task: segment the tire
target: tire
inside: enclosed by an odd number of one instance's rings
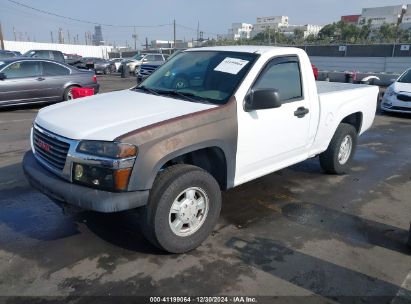
[[[320,154],[320,164],[323,170],[328,173],[335,174],[345,174],[349,169],[351,165],[353,156],[354,156],[357,142],[357,131],[351,124],[341,123],[338,127],[326,151]],[[344,141],[345,148],[342,147]],[[350,148],[348,149],[349,144]]]
[[[111,74],[111,70],[109,68],[105,68],[103,71],[103,74],[106,75]]]
[[[144,235],[152,244],[161,249],[171,253],[182,253],[187,252],[197,247],[208,237],[218,220],[221,208],[221,193],[220,188],[216,180],[207,172],[197,167],[189,165],[175,165],[166,169],[159,173],[150,192],[149,201],[147,205],[139,210],[141,216],[140,221],[141,228]],[[192,214],[198,214],[191,216],[198,218],[198,227],[194,224],[189,226],[188,222],[183,224],[180,229],[174,228],[181,220],[183,213],[187,218]],[[195,206],[202,198],[204,202],[204,206],[203,211],[190,212],[190,203],[195,210]],[[181,201],[182,202],[180,210],[178,214],[174,213],[171,208]],[[189,191],[194,191],[195,195],[195,200],[189,201],[186,196]],[[172,230],[177,229],[178,233]]]
[[[78,86],[70,86],[66,88],[63,94],[63,100],[66,101],[74,99],[72,97],[72,95],[71,90],[76,87]]]

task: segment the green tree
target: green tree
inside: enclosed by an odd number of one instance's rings
[[[304,39],[304,30],[303,30],[299,28],[295,28],[293,34],[294,34],[294,38],[296,41],[300,41]]]

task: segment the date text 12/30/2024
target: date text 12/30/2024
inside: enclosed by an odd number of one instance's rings
[[[205,297],[201,296],[195,297],[187,297],[150,297],[150,303],[259,303],[255,297],[241,296],[232,296],[228,297],[224,296],[210,297]]]

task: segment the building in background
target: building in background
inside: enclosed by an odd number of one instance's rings
[[[233,23],[231,28],[228,30],[227,39],[233,40],[250,39],[251,37],[251,33],[253,28],[252,24],[244,23]]]
[[[262,32],[263,32],[268,29],[272,29],[276,30],[283,27],[288,27],[289,23],[288,24],[289,20],[288,16],[270,16],[266,17],[257,17],[256,24],[254,24],[251,34],[251,37],[253,37]]]
[[[313,36],[317,36],[322,28],[322,26],[318,25],[307,24],[305,25],[289,25],[286,27],[282,27],[278,30],[287,36],[291,37],[295,35],[296,31],[299,30],[303,33],[303,37],[304,39],[311,35]]]
[[[175,46],[173,40],[152,40],[149,46],[152,49],[172,49],[176,48],[177,49],[184,49],[199,45],[201,45],[201,43],[193,40],[194,41],[188,41],[188,42],[181,40],[176,40]]]
[[[93,39],[93,45],[99,46],[100,45],[104,45],[104,41],[102,31],[102,27],[100,26],[95,26],[94,30]]]
[[[408,4],[406,8],[406,10],[403,15],[402,18],[400,25],[400,29],[401,28],[406,30],[411,29],[411,4]]]
[[[341,21],[347,24],[357,25],[361,16],[362,15],[347,15],[345,16],[341,16]]]
[[[389,24],[397,25],[401,23],[401,19],[407,8],[407,5],[394,5],[396,6],[391,6],[368,8],[363,8],[361,16],[358,22],[359,25],[365,25],[369,23],[373,28],[377,28],[384,24],[384,23]]]

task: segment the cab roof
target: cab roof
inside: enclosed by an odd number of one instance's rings
[[[290,47],[279,47],[269,46],[249,45],[246,45],[242,46],[224,46],[208,47],[204,47],[185,50],[188,51],[219,51],[238,52],[249,53],[262,54],[275,51],[278,52],[288,52],[293,51],[297,52],[301,51],[301,49]]]

